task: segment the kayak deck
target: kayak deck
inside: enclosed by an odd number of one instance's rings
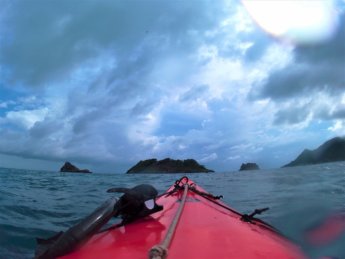
[[[299,248],[280,235],[269,226],[259,222],[245,222],[241,220],[241,215],[224,204],[211,198],[206,198],[191,190],[194,188],[201,193],[205,191],[187,179],[182,185],[187,184],[192,187],[188,191],[183,210],[172,239],[168,249],[168,258],[279,258],[284,259],[305,258]],[[183,190],[174,191],[174,185],[169,190],[171,194],[162,196],[157,199],[157,204],[165,206],[163,210],[129,224],[96,235],[83,246],[77,250],[61,258],[95,258],[99,259],[106,258],[148,258],[148,253],[153,246],[161,243],[165,236],[172,222],[181,203]]]

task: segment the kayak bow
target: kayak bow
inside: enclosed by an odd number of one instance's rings
[[[255,213],[248,215],[239,213],[219,200],[221,198],[208,193],[186,177],[182,177],[163,194],[156,197],[157,205],[163,206],[162,210],[124,225],[118,225],[95,235],[83,246],[63,257],[64,259],[79,258],[131,258],[135,259],[146,258],[215,258],[219,259],[232,258],[256,259],[263,258],[276,258],[285,259],[306,258],[298,247],[281,234],[273,227],[261,220],[254,217]]]

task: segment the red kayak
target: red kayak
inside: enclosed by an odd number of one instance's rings
[[[255,212],[250,215],[241,214],[219,201],[219,197],[214,196],[206,192],[200,187],[186,177],[183,177],[169,188],[167,192],[156,199],[156,203],[164,208],[160,211],[122,226],[116,226],[95,235],[81,247],[61,258],[73,258],[131,258],[135,259],[146,258],[215,258],[219,259],[226,258],[278,258],[283,259],[306,258],[298,247],[283,236],[275,229],[266,223],[254,217]],[[262,212],[257,209],[257,213]]]
[[[146,258],[154,259],[173,258],[251,258],[275,258],[288,259],[305,257],[298,247],[283,236],[273,227],[254,216],[268,209],[257,209],[249,215],[240,213],[220,202],[219,198],[207,192],[184,176],[168,189],[166,193],[159,195],[157,191],[153,186],[145,184],[139,185],[132,188],[112,188],[107,192],[120,192],[125,194],[118,199],[111,198],[91,214],[64,232],[60,232],[47,239],[38,238],[35,255],[36,259],[67,258],[131,258],[135,259]],[[113,216],[122,218],[122,222],[107,229],[99,231]]]

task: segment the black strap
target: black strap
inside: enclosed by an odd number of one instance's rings
[[[243,214],[241,218],[242,221],[249,222],[253,222],[251,221],[256,218],[253,217],[258,214],[262,214],[261,213],[266,211],[270,209],[267,207],[265,208],[259,209],[255,209],[252,213],[248,215],[249,214]]]

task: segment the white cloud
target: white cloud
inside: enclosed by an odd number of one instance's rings
[[[215,160],[219,157],[218,156],[216,153],[211,153],[213,154],[207,155],[206,156],[199,159],[199,162],[203,163],[207,163]]]
[[[163,4],[159,1],[138,2],[136,8],[129,7],[126,2],[103,1],[100,5],[89,2],[79,8],[74,2],[60,1],[52,3],[48,2],[39,10],[25,2],[17,2],[4,19],[10,24],[16,44],[0,47],[5,56],[1,61],[0,67],[10,69],[13,73],[0,79],[0,91],[3,84],[11,85],[11,91],[22,91],[23,98],[2,95],[1,105],[4,116],[1,120],[0,131],[4,137],[0,142],[0,152],[26,157],[41,158],[53,160],[70,159],[97,164],[101,163],[115,166],[119,163],[134,163],[139,159],[155,157],[194,158],[206,163],[212,163],[237,168],[240,159],[269,157],[268,149],[273,152],[279,144],[287,145],[293,139],[302,140],[301,135],[312,126],[316,118],[323,120],[341,119],[345,108],[333,95],[308,93],[280,100],[278,95],[286,90],[289,94],[296,89],[281,87],[284,82],[272,80],[274,74],[284,71],[284,75],[293,76],[293,67],[298,60],[298,49],[280,44],[258,30],[242,7],[238,7],[237,2],[207,1]],[[296,70],[307,71],[302,63]],[[12,131],[11,125],[20,126]],[[33,21],[41,26],[32,26]],[[34,58],[30,53],[39,53]],[[45,16],[40,15],[43,9]]]
[[[233,156],[231,156],[226,159],[228,160],[237,160],[241,158],[241,156],[237,155]]]
[[[16,104],[15,103],[14,101],[7,101],[3,102],[0,102],[0,108],[5,109],[12,105]]]
[[[341,135],[345,133],[345,128],[343,124],[343,121],[341,120],[336,120],[333,125],[334,126],[329,127],[328,130],[330,131]]]
[[[46,107],[41,109],[31,110],[11,111],[6,114],[6,118],[9,122],[14,124],[25,128],[28,129],[32,128],[36,122],[39,122],[44,120],[49,111]]]

